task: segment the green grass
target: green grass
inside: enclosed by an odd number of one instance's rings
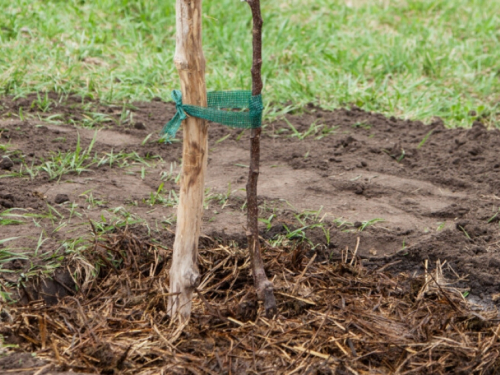
[[[473,111],[482,116],[487,124],[498,125],[499,79],[500,0],[286,0],[263,2],[263,16],[265,21],[263,74],[268,118],[302,107],[310,101],[329,109],[353,103],[367,110],[428,121],[434,116],[442,116],[448,126],[469,126],[474,119]],[[175,1],[125,0],[82,1],[0,0],[0,94],[21,96],[31,92],[55,91],[64,94],[72,92],[110,102],[151,99],[156,96],[169,100],[171,89],[180,87],[172,60],[175,44]],[[207,60],[207,84],[209,89],[250,88],[251,41],[249,8],[245,3],[235,0],[204,0],[204,52]],[[50,109],[50,104],[42,93],[37,104],[42,109]]]
[[[71,260],[78,259],[78,266],[74,272],[78,273],[80,268],[86,268],[87,277],[93,278],[99,273],[95,271],[99,265],[92,262],[88,257],[91,253],[93,241],[105,234],[113,233],[118,229],[125,229],[130,226],[137,225],[144,225],[150,230],[144,220],[128,212],[122,206],[108,211],[114,215],[108,221],[102,215],[100,220],[90,220],[90,229],[86,235],[74,238],[65,239],[60,241],[60,246],[50,250],[42,252],[42,245],[50,238],[43,229],[38,237],[37,244],[29,248],[11,247],[6,247],[9,241],[17,240],[19,237],[0,239],[0,274],[5,273],[11,274],[10,281],[0,282],[0,302],[11,302],[15,300],[11,290],[22,288],[26,282],[53,276],[56,269],[66,266]],[[23,267],[15,269],[4,268],[4,265],[17,260],[23,261]],[[22,217],[26,219],[35,217],[32,213],[20,214],[11,214],[11,216]],[[79,224],[89,226],[88,222]],[[49,219],[50,214],[43,217]],[[63,222],[65,217],[59,217]],[[35,215],[42,219],[42,215]]]
[[[89,146],[86,150],[81,148],[79,135],[78,138],[75,152],[70,152],[53,154],[49,160],[43,162],[43,164],[38,168],[42,171],[46,172],[51,180],[56,179],[60,179],[64,174],[71,173],[76,173],[79,175],[83,172],[88,171],[88,168],[94,163],[89,161],[92,159],[91,153],[96,139],[96,133]]]
[[[97,137],[97,131],[87,148],[82,148],[79,135],[78,136],[75,151],[60,152],[52,152],[48,158],[42,159],[40,165],[35,165],[34,159],[30,165],[26,164],[23,157],[21,157],[21,165],[18,171],[14,171],[0,174],[0,178],[18,177],[19,178],[27,177],[32,180],[38,176],[41,172],[47,175],[50,180],[61,179],[62,175],[73,174],[81,175],[84,172],[90,172],[89,168],[93,166],[97,168],[107,166],[121,168],[129,168],[140,164],[150,168],[152,165],[147,161],[154,161],[161,162],[162,158],[156,155],[148,156],[143,158],[135,151],[130,152],[120,151],[115,153],[113,149],[109,152],[93,152],[93,148]],[[143,180],[146,172],[143,166],[141,172]],[[177,182],[180,177],[180,175],[172,180]],[[0,225],[6,225],[1,220]],[[166,174],[162,176],[169,177]]]

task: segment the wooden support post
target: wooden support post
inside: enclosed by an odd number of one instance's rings
[[[251,157],[248,182],[246,186],[247,198],[247,235],[249,251],[251,259],[254,282],[258,298],[263,301],[267,317],[273,317],[277,312],[277,308],[273,290],[273,285],[267,278],[264,268],[259,240],[258,223],[257,182],[258,182],[260,158],[260,142],[261,128],[251,130]],[[252,75],[252,95],[257,95],[261,94],[263,86],[261,75],[262,59],[262,29],[263,23],[260,6],[260,0],[246,0],[252,10],[253,26],[252,32],[253,38],[253,57],[251,73]]]
[[[207,139],[208,128],[207,121],[199,118],[189,117],[183,122],[183,137],[182,174],[180,185],[180,195],[177,218],[177,223],[172,262],[170,273],[170,293],[178,293],[170,297],[168,310],[172,318],[178,317],[183,322],[188,322],[191,312],[192,295],[200,280],[197,258],[198,254],[198,243],[203,212],[204,180],[207,164],[207,157],[208,145]],[[201,26],[202,10],[202,0],[176,0],[176,48],[174,61],[180,77],[183,103],[206,107],[207,101],[205,78],[205,61],[202,49],[202,30]]]

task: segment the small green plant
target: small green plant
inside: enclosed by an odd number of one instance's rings
[[[9,142],[8,144],[0,144],[0,151],[5,152],[7,152],[9,148],[13,147],[12,146]]]
[[[323,209],[323,205],[317,210],[305,210],[299,213],[294,215],[295,218],[301,225],[306,226],[308,222],[309,223],[321,223],[323,219],[320,219],[320,215]]]
[[[440,231],[444,229],[446,225],[446,222],[440,222],[442,223],[438,223],[438,227],[437,227],[436,231]]]
[[[13,225],[20,225],[25,223],[24,221],[11,218],[8,217],[8,216],[12,210],[13,209],[7,209],[0,213],[0,226]]]
[[[172,214],[168,217],[164,217],[162,221],[161,222],[162,224],[166,224],[171,227],[172,226],[177,222],[177,218],[175,214]]]
[[[348,221],[341,217],[340,218],[336,218],[331,222],[334,224],[343,231],[350,231],[350,229],[346,229],[354,226],[354,224],[353,223]],[[343,228],[345,229],[342,229]]]
[[[215,144],[218,144],[222,142],[231,136],[231,133],[228,133],[228,134],[222,137],[215,142]]]
[[[23,106],[21,106],[19,107],[18,116],[21,121],[24,121],[25,119],[24,113],[23,110]]]
[[[284,223],[283,225],[287,233],[286,234],[286,238],[289,240],[297,240],[309,242],[311,241],[307,238],[306,230],[312,228],[312,226],[303,226],[303,227],[292,230],[287,226]]]
[[[154,133],[149,133],[144,139],[141,143],[141,147],[142,146],[146,145],[148,141]]]
[[[105,153],[100,157],[96,155],[94,156],[93,160],[97,165],[98,167],[106,165],[110,167],[127,168],[135,163],[139,163],[144,165],[150,168],[150,164],[136,152],[134,151],[128,153],[121,151],[118,153],[114,153],[114,150],[112,148],[111,152]]]
[[[17,208],[13,208],[9,210],[2,213],[5,218],[24,219],[30,219],[34,220],[36,226],[41,226],[35,219],[42,220],[49,220],[53,225],[57,221],[62,219],[65,217],[61,213],[57,211],[54,207],[47,203],[47,210],[42,213],[34,213],[29,211],[25,209]],[[15,213],[20,212],[22,213]]]
[[[105,207],[106,203],[104,200],[96,198],[94,196],[92,189],[84,192],[79,195],[80,197],[84,197],[86,201],[89,205],[86,209],[90,209],[98,207]]]
[[[500,212],[500,208],[492,217],[488,219],[487,223],[491,223],[492,222],[496,219]]]
[[[367,130],[371,129],[372,125],[367,123],[363,121],[359,122],[356,122],[356,123],[352,125],[352,127],[357,128],[361,128]]]
[[[149,204],[151,206],[153,206],[158,203],[158,204],[162,204],[165,203],[165,199],[163,198],[161,194],[162,194],[164,186],[164,182],[162,182],[159,186],[156,192],[154,192],[150,193],[150,196],[148,200],[145,200],[145,202]]]
[[[460,226],[459,227],[460,229],[470,241],[471,238],[469,234],[468,234],[464,227]]]
[[[236,191],[237,190],[231,190],[231,183],[228,183],[228,188],[226,192],[224,193],[210,193],[210,190],[208,189],[205,190],[204,207],[208,209],[209,202],[214,200],[218,202],[218,203],[221,207],[221,209],[224,209],[227,205],[229,201],[230,195]]]
[[[297,130],[289,120],[285,117],[282,118],[287,124],[292,132],[291,137],[295,137],[300,140],[304,140],[307,136],[315,136],[317,140],[324,138],[324,137],[334,133],[336,131],[336,127],[329,127],[323,124],[318,124],[318,120],[314,121],[309,127],[306,131],[302,132],[302,133]]]
[[[61,249],[63,250],[64,254],[69,255],[80,254],[83,249],[87,246],[83,246],[88,242],[85,238],[81,237],[77,237],[79,238],[67,239],[63,240],[61,244]]]
[[[127,103],[124,103],[122,107],[122,111],[121,112],[119,121],[118,125],[123,125],[129,123],[133,123],[133,115],[130,110],[130,109],[127,108]]]
[[[358,230],[360,231],[360,232],[364,230],[368,227],[373,225],[378,222],[382,222],[386,220],[379,218],[375,218],[368,221],[363,221],[361,225]]]
[[[404,158],[406,154],[404,149],[401,148],[401,153],[398,155],[399,152],[395,154],[391,153],[392,152],[386,149],[382,149],[381,151],[385,153],[391,157],[391,158],[395,159],[398,163],[402,161]]]
[[[166,207],[176,207],[179,202],[179,198],[175,191],[176,190],[170,190],[167,196],[164,192],[164,182],[161,182],[156,192],[151,192],[148,198],[143,199],[143,203],[147,204],[151,206],[158,205],[162,205]]]
[[[46,117],[38,116],[40,121],[43,121],[52,124],[61,124],[64,119],[63,115],[59,114],[55,114]]]
[[[245,130],[242,130],[238,135],[236,139],[236,141],[240,141],[242,137],[245,132]]]
[[[434,130],[432,130],[428,132],[424,137],[417,147],[417,149],[420,149],[426,142],[432,134]]]
[[[280,248],[284,246],[287,241],[287,240],[286,236],[282,234],[278,234],[273,238],[269,240],[268,241],[271,246],[276,248]]]
[[[136,215],[129,212],[123,207],[119,206],[112,209],[108,209],[107,211],[114,215],[113,217],[108,220],[102,213],[99,220],[92,220],[91,223],[94,231],[97,235],[101,235],[106,233],[110,233],[115,231],[119,228],[121,229],[130,226],[138,224],[143,225],[147,227],[149,232],[149,228],[146,221]]]
[[[319,140],[323,138],[332,134],[335,134],[338,128],[338,126],[334,126],[330,127],[325,125],[323,125],[321,129],[320,134],[316,136],[315,140]]]
[[[396,159],[398,163],[402,161],[404,159],[405,155],[405,151],[403,148],[401,151],[401,155],[396,158]]]
[[[28,176],[29,176],[30,180],[33,180],[38,174],[39,173],[38,168],[35,168],[34,165],[35,160],[33,159],[30,166],[23,162],[21,165],[20,170],[20,174],[24,174]]]
[[[43,97],[43,99],[40,95],[40,93],[37,93],[37,99],[35,100],[31,103],[31,107],[32,109],[36,109],[44,113],[49,111],[51,107],[51,100],[50,100],[47,92],[46,91]]]
[[[271,214],[267,219],[265,218],[260,218],[257,220],[265,224],[266,224],[266,230],[269,231],[272,227],[272,222],[274,218],[276,218],[277,217],[273,214]]]
[[[162,171],[160,177],[161,181],[170,181],[176,183],[180,182],[181,172],[181,166],[177,171],[177,165],[175,162],[171,163],[170,162],[170,167],[168,171]]]
[[[0,263],[6,263],[10,261],[11,260],[6,258],[11,255],[7,254],[9,253],[8,249],[4,248],[3,248],[1,249],[0,250]],[[0,245],[3,245],[7,243],[8,242],[18,239],[20,237],[12,237],[10,238],[0,239]],[[17,255],[22,255],[20,254],[14,254]]]
[[[324,233],[326,242],[326,245],[329,246],[331,242],[330,229],[325,225],[321,227]]]
[[[107,165],[110,167],[112,167],[117,164],[124,159],[124,157],[122,153],[115,154],[113,149],[108,153],[104,153],[104,155],[97,161],[97,165],[98,167],[102,166]]]
[[[14,171],[0,175],[0,178],[11,178],[9,177],[18,178],[23,178],[27,176],[32,180],[38,175],[38,170],[37,168],[33,168],[33,164],[34,162],[33,160],[31,168],[26,164],[23,162],[20,167],[19,171]]]
[[[70,120],[70,123],[73,123],[75,125],[79,125],[85,128],[94,128],[97,126],[102,126],[107,123],[114,122],[113,118],[108,115],[103,113],[93,112],[87,112],[82,115],[83,119],[80,121]]]
[[[37,242],[37,244],[34,250],[34,256],[37,256],[44,242],[45,242],[50,238],[43,238],[44,231],[42,230],[40,234],[39,238]]]
[[[79,175],[84,172],[95,163],[92,159],[91,153],[96,140],[97,132],[96,132],[90,144],[87,149],[82,149],[79,135],[78,135],[76,148],[74,152],[69,152],[65,153],[59,152],[56,154],[51,156],[49,160],[44,161],[38,169],[47,173],[50,179],[50,180],[59,179],[64,175],[70,173],[75,173]]]

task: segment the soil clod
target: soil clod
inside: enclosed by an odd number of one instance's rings
[[[54,199],[54,202],[57,204],[61,204],[69,201],[70,199],[68,195],[66,194],[57,194]]]
[[[7,170],[11,170],[14,165],[14,164],[11,159],[7,156],[3,156],[0,160],[0,169]]]

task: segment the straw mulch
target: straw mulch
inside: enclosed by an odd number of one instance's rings
[[[500,374],[500,328],[497,311],[486,311],[470,305],[464,299],[461,292],[445,282],[439,265],[431,272],[412,278],[406,275],[393,275],[380,271],[369,271],[349,256],[337,263],[319,262],[305,256],[304,250],[264,249],[266,271],[273,277],[280,315],[268,320],[254,296],[249,260],[245,250],[234,247],[217,246],[201,251],[199,259],[203,280],[194,299],[192,319],[182,330],[167,317],[169,253],[128,232],[111,235],[94,243],[82,257],[72,260],[68,266],[76,276],[79,292],[64,298],[54,307],[40,302],[3,308],[10,321],[2,331],[22,339],[19,350],[33,352],[52,363],[54,369],[106,374],[435,374]]]

